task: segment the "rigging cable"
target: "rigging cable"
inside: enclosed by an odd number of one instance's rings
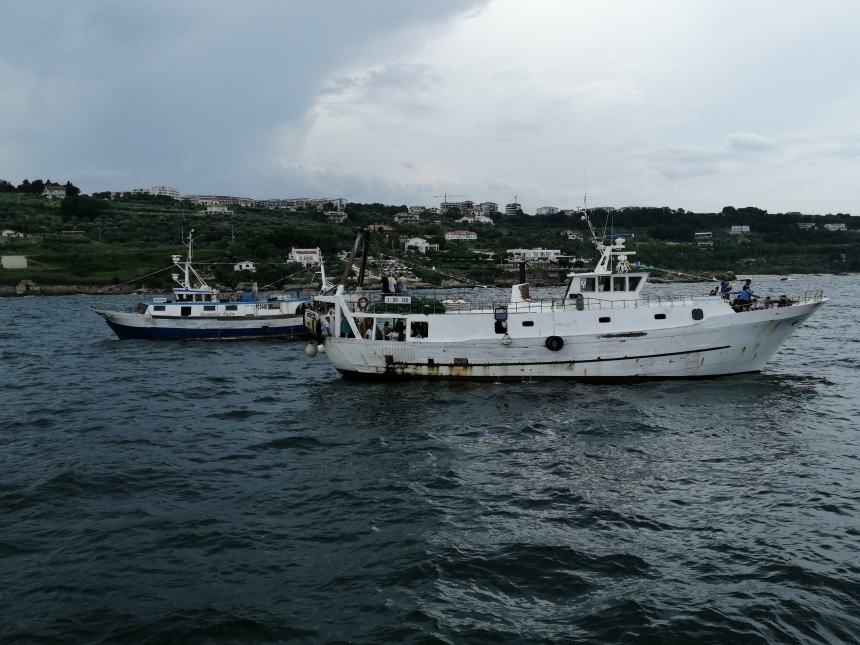
[[[421,264],[413,263],[413,266],[437,273],[446,277],[475,286],[483,288],[488,288],[488,286],[476,281],[460,276],[458,276],[444,272],[435,268],[435,266],[427,267]],[[403,263],[407,268],[411,270],[411,268],[403,258],[387,254],[377,250],[377,254],[390,259],[397,260]]]

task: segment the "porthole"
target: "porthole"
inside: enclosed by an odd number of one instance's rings
[[[697,321],[703,319],[704,315],[702,310],[698,308],[696,308],[692,310],[692,318]]]
[[[666,314],[664,313],[657,313],[659,314],[655,314],[654,317],[657,320],[665,320],[666,318]]]
[[[610,323],[611,320],[610,317],[600,317],[599,320],[600,323]]]
[[[534,326],[534,322],[532,321],[523,321],[522,324],[523,327],[532,327]]]

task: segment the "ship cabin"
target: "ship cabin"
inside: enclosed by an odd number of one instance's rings
[[[639,299],[641,290],[647,281],[648,273],[611,273],[607,274],[585,273],[575,273],[569,274],[570,281],[564,299],[566,303],[581,298],[603,300],[634,300]]]
[[[648,272],[631,272],[628,256],[636,253],[624,248],[625,241],[622,236],[608,244],[598,243],[597,247],[600,257],[593,271],[586,273],[572,273],[568,275],[570,282],[564,297],[564,302],[575,302],[578,306],[580,299],[619,301],[639,299],[640,293],[648,278]],[[613,260],[616,264],[613,270]]]
[[[219,293],[211,289],[172,289],[176,302],[217,302],[219,299]]]

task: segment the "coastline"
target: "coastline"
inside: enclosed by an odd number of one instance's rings
[[[21,281],[29,284],[7,285],[0,285],[0,297],[49,296],[92,295],[127,295],[138,294],[142,295],[163,293],[164,290],[135,287],[131,285],[116,287],[109,285],[46,285],[36,284],[29,281]],[[704,283],[720,280],[719,275],[707,280],[705,276],[672,275],[667,277],[657,276],[649,276],[649,282],[655,284],[683,284]],[[413,285],[415,289],[436,288],[477,289],[481,286],[465,284],[456,284],[452,281],[445,281],[440,286],[422,282]],[[564,283],[546,283],[539,280],[535,280],[530,283],[534,287],[542,287],[563,286]],[[511,280],[499,281],[490,286],[498,288],[510,288],[515,282]],[[851,275],[851,273],[839,272],[840,273],[796,274],[791,275],[830,275],[834,276]],[[280,289],[287,291],[299,288],[306,288],[306,285],[283,285]],[[752,276],[777,274],[748,274]],[[738,280],[737,276],[731,280]]]

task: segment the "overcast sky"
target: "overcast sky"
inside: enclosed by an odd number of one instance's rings
[[[542,205],[580,206],[586,181],[591,205],[663,205],[705,211],[748,204],[776,211],[860,213],[860,2],[633,0],[333,0],[216,2],[211,0],[30,2],[0,0],[0,178],[70,180],[87,192],[167,183],[186,193],[219,193],[257,197],[344,196],[351,200],[433,205],[444,192],[459,200],[510,202],[516,194],[528,212]]]

